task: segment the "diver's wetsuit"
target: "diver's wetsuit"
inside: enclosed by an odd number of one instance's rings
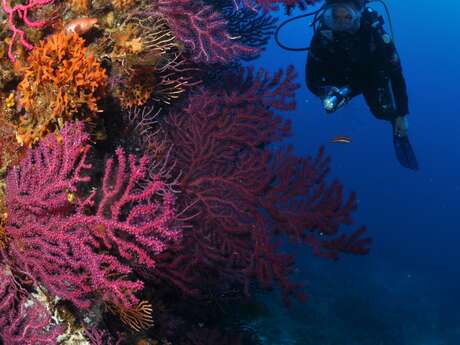
[[[363,12],[359,31],[353,34],[337,32],[333,32],[321,25],[313,36],[307,61],[306,76],[306,83],[311,92],[320,97],[326,96],[328,86],[334,86],[338,87],[347,86],[351,87],[353,97],[362,93],[371,111],[377,118],[390,121],[399,116],[408,115],[408,100],[405,80],[403,76],[400,61],[394,44],[383,28],[383,19],[372,9],[366,8]]]

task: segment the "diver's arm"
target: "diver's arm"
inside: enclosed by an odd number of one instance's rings
[[[409,114],[407,89],[405,79],[402,70],[401,62],[394,43],[390,36],[385,31],[383,28],[383,19],[379,19],[381,24],[376,29],[376,40],[381,52],[385,71],[390,80],[397,112],[397,116],[404,116]]]
[[[317,60],[317,58],[311,53],[308,54],[306,69],[306,84],[309,90],[316,96],[321,97],[321,81],[322,77],[321,68],[321,62]]]
[[[335,68],[334,57],[331,57],[331,53],[326,46],[325,39],[322,35],[321,31],[317,31],[314,35],[311,42],[305,71],[306,85],[311,92],[322,99],[331,95],[331,93],[335,93],[336,89],[347,89],[346,95],[342,94],[348,100],[360,94],[361,92],[358,85],[354,85],[352,78],[349,84],[344,82],[341,75],[340,77],[336,75]]]
[[[314,55],[310,52],[308,56],[306,72],[306,80],[307,86],[311,92],[317,96],[322,100],[324,109],[329,113],[335,112],[338,109],[344,105],[354,96],[351,87],[347,85],[339,87],[329,84],[325,76],[325,65]]]
[[[319,97],[324,97],[324,88],[326,85],[325,79],[326,75],[326,64],[325,60],[322,55],[322,49],[320,41],[319,35],[317,32],[313,37],[311,43],[307,59],[307,62],[305,72],[306,84],[309,90],[314,94]]]

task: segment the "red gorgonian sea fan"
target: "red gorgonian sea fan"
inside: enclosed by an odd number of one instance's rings
[[[191,58],[194,62],[211,63],[228,63],[245,56],[253,56],[259,54],[259,49],[246,46],[238,41],[238,37],[232,37],[228,32],[227,27],[227,23],[223,16],[210,5],[206,5],[203,1],[195,0],[157,0],[149,11],[162,14],[167,20],[176,37],[191,51]]]
[[[169,244],[180,238],[180,231],[172,227],[175,215],[173,194],[165,187],[165,183],[158,179],[145,182],[148,158],[144,156],[137,162],[133,155],[126,156],[121,148],[116,151],[117,165],[113,159],[107,160],[100,188],[94,187],[83,196],[83,191],[89,189],[91,165],[88,161],[88,135],[83,132],[82,123],[74,125],[67,124],[60,133],[61,141],[52,134],[43,139],[35,149],[31,149],[18,167],[14,167],[9,173],[6,180],[8,219],[5,231],[10,238],[6,251],[11,265],[32,278],[35,284],[41,285],[54,295],[68,300],[81,308],[88,308],[96,301],[101,300],[128,307],[139,301],[134,294],[143,287],[142,281],[132,281],[129,276],[132,264],[140,265],[149,271],[155,267],[155,256],[167,248]]]
[[[298,86],[294,81],[295,73],[291,66],[284,75],[281,71],[272,76],[261,69],[256,73],[251,69],[223,77],[222,87],[209,89],[203,88],[191,96],[185,108],[168,115],[166,130],[173,147],[171,155],[181,173],[178,184],[185,205],[194,205],[197,215],[192,221],[192,230],[187,232],[180,248],[168,250],[159,256],[158,269],[153,274],[179,287],[187,293],[198,293],[203,276],[215,275],[225,284],[237,282],[247,285],[251,277],[256,277],[260,285],[270,289],[276,281],[282,288],[286,297],[292,293],[302,296],[297,285],[290,282],[288,276],[292,271],[293,257],[282,253],[274,240],[279,235],[311,245],[315,254],[335,259],[340,252],[363,254],[368,251],[369,238],[362,238],[364,227],[351,234],[339,234],[340,226],[352,224],[351,215],[356,207],[356,195],[344,196],[342,185],[336,181],[328,182],[326,178],[329,171],[329,159],[321,149],[316,157],[296,157],[290,149],[271,150],[269,144],[281,140],[290,134],[290,124],[277,114],[277,110],[291,110],[295,108],[294,94]]]

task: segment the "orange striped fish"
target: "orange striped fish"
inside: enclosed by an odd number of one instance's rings
[[[352,142],[352,138],[347,136],[337,136],[332,139],[331,139],[330,143],[337,144],[350,144]]]

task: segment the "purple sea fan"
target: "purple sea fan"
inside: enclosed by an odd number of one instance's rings
[[[11,239],[7,251],[9,259],[20,270],[27,273],[34,281],[35,285],[42,285],[52,294],[68,300],[81,308],[88,308],[97,300],[107,301],[127,307],[138,301],[134,293],[143,287],[142,281],[132,281],[129,276],[133,263],[152,270],[155,266],[155,255],[165,250],[167,246],[180,238],[180,230],[174,228],[175,213],[174,208],[174,196],[159,178],[145,181],[149,159],[144,156],[137,161],[134,155],[126,155],[122,149],[116,149],[117,165],[113,159],[107,160],[101,185],[91,189],[87,196],[81,197],[82,191],[88,190],[92,165],[88,163],[88,137],[83,131],[81,124],[72,125],[67,124],[60,134],[61,141],[55,135],[48,135],[35,149],[30,150],[19,166],[11,170],[6,180],[7,194],[8,220],[6,231]]]
[[[159,0],[151,7],[150,11],[154,13],[160,13],[166,18],[177,39],[181,41],[191,52],[193,62],[212,63],[228,63],[240,57],[247,57],[259,54],[259,49],[247,46],[238,42],[238,37],[233,37],[228,33],[227,22],[222,15],[211,6],[202,1],[192,0]]]

